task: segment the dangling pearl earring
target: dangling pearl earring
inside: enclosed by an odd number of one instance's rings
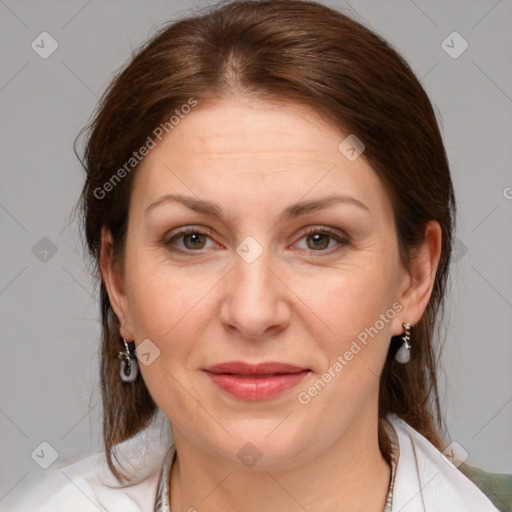
[[[410,330],[411,326],[409,322],[402,324],[405,331],[404,335],[402,337],[403,343],[397,352],[396,351],[395,357],[396,361],[402,364],[408,363],[410,359],[410,353],[411,345],[408,343],[410,339]]]
[[[137,361],[135,355],[135,346],[134,342],[128,342],[122,337],[125,348],[125,351],[119,352],[118,356],[121,360],[120,367],[120,375],[121,379],[125,382],[134,382],[138,374],[138,366]],[[121,331],[124,327],[124,316],[121,326]],[[128,366],[128,374],[126,374],[126,366]]]

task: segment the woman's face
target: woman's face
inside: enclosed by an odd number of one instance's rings
[[[144,380],[154,400],[173,424],[174,438],[237,462],[252,454],[262,459],[257,464],[275,467],[308,459],[338,442],[350,443],[376,424],[379,380],[391,336],[403,333],[403,321],[417,322],[421,313],[413,309],[405,294],[410,276],[401,268],[391,203],[377,175],[362,158],[338,149],[345,137],[306,107],[226,100],[207,106],[200,104],[179,122],[145,158],[138,169],[130,204],[124,278],[109,284],[109,293],[119,315],[125,314],[124,337],[138,345],[139,366]],[[280,369],[261,369],[271,377],[214,376],[204,369],[226,362],[264,363],[279,362],[305,369],[301,374],[276,375]],[[222,215],[196,210],[164,197],[173,194],[199,206],[206,201]],[[346,198],[315,209],[314,205],[333,196]],[[187,227],[192,233],[178,233]]]

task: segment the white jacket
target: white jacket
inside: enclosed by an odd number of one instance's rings
[[[9,512],[98,512],[98,510],[112,512],[154,512],[155,500],[159,477],[164,458],[169,446],[157,430],[150,428],[122,444],[123,465],[126,469],[125,456],[132,462],[129,466],[141,475],[135,485],[123,488],[109,471],[103,451],[53,470],[36,486],[22,492],[23,496]],[[494,512],[499,511],[481,490],[461,472],[424,437],[392,413],[386,417],[397,433],[399,445],[399,458],[396,470],[393,493],[392,512]]]

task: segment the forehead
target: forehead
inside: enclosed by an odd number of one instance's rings
[[[311,108],[295,104],[277,104],[236,100],[225,100],[206,105],[199,105],[179,121],[147,155],[138,168],[132,196],[133,206],[142,208],[164,193],[185,193],[205,199],[228,201],[233,205],[248,206],[248,199],[262,208],[278,202],[293,203],[306,195],[309,200],[335,192],[352,195],[375,208],[387,208],[385,193],[379,179],[362,157],[350,162],[340,151],[338,146],[347,136],[319,116]]]
[[[186,125],[187,130],[173,129],[173,137],[169,137],[167,142],[170,146],[179,147],[186,145],[189,152],[198,154],[228,151],[233,154],[254,152],[258,153],[287,151],[291,149],[297,151],[299,141],[303,151],[321,151],[335,143],[341,136],[333,127],[325,122],[309,107],[296,104],[279,104],[241,100],[218,101],[201,108],[201,105],[181,122],[181,129]],[[194,131],[194,137],[190,137],[190,131]]]

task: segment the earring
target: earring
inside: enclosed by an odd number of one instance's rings
[[[410,353],[411,345],[408,343],[410,339],[410,334],[411,336],[410,330],[411,326],[409,322],[402,324],[405,331],[404,335],[402,337],[403,343],[397,352],[396,351],[395,357],[396,361],[402,364],[408,363],[410,359]]]
[[[136,379],[138,372],[138,366],[137,361],[135,355],[135,346],[134,342],[128,342],[122,337],[125,348],[125,351],[119,352],[118,356],[121,360],[120,367],[120,375],[121,379],[125,382],[132,382]],[[121,325],[121,329],[125,328],[124,327],[124,317]],[[126,372],[126,366],[128,366],[128,375]]]

